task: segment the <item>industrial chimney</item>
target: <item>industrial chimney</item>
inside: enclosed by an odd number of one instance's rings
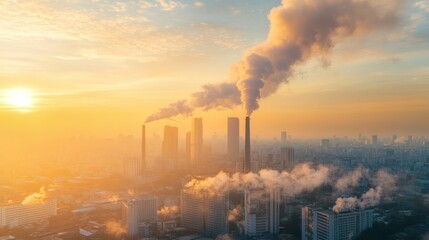
[[[142,176],[146,169],[146,144],[145,129],[145,125],[142,125],[142,132],[141,153],[141,170],[140,172]]]
[[[250,149],[250,117],[248,116],[246,117],[245,130],[245,155],[243,171],[244,173],[248,173],[251,172],[251,168]]]

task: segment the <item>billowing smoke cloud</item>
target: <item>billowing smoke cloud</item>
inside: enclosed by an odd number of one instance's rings
[[[157,215],[162,218],[170,217],[174,217],[175,216],[179,213],[179,209],[178,206],[174,205],[172,206],[165,206],[161,208],[161,209],[157,211]]]
[[[229,211],[228,216],[228,221],[235,221],[240,217],[242,212],[242,208],[240,204],[238,205],[233,209]]]
[[[189,116],[196,108],[206,110],[217,108],[233,107],[242,103],[248,115],[259,108],[259,100],[274,94],[281,85],[288,82],[293,73],[294,67],[303,64],[313,57],[325,59],[337,42],[355,34],[364,34],[376,30],[389,28],[396,25],[400,17],[400,11],[403,0],[382,0],[378,1],[366,0],[283,0],[281,5],[271,10],[269,18],[271,24],[269,33],[266,40],[253,48],[246,51],[243,58],[234,65],[229,82],[202,86],[202,90],[191,95],[189,99],[176,102],[148,117],[147,122],[179,115]]]
[[[335,188],[340,191],[344,191],[350,188],[350,187],[354,187],[357,186],[360,180],[363,176],[367,175],[368,171],[368,169],[362,167],[358,167],[353,171],[346,174],[337,180],[336,185],[335,183]]]
[[[26,197],[26,198],[20,203],[24,205],[33,204],[39,204],[44,202],[47,197],[44,186],[42,186],[39,191],[40,192],[34,193]]]
[[[211,194],[222,194],[232,190],[243,190],[264,189],[268,191],[276,189],[282,191],[285,196],[294,196],[306,190],[311,191],[329,181],[330,170],[328,167],[321,165],[314,167],[309,164],[299,164],[290,173],[286,171],[278,172],[280,171],[263,169],[257,173],[250,173],[244,174],[240,173],[236,173],[231,176],[223,172],[218,173],[216,176],[203,179],[194,179],[187,183],[185,187],[185,191],[188,190]]]
[[[107,222],[106,223],[106,233],[112,236],[119,238],[124,237],[126,234],[126,229],[122,226],[120,222],[112,220],[111,220]]]
[[[353,210],[358,208],[363,209],[367,207],[377,206],[383,198],[388,199],[390,195],[395,189],[395,185],[396,179],[394,176],[383,170],[377,171],[377,176],[375,182],[376,187],[371,189],[364,194],[359,198],[355,197],[343,198],[337,198],[333,211],[337,213],[344,211]]]

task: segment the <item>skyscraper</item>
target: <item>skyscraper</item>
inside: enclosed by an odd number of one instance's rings
[[[203,125],[202,118],[194,118],[192,119],[191,130],[191,165],[193,166],[197,164],[203,160]]]
[[[285,146],[287,141],[287,132],[286,131],[282,131],[281,134],[281,142],[282,146]]]
[[[187,132],[186,135],[186,164],[190,164],[191,158],[191,132]]]
[[[294,159],[295,155],[294,152],[294,148],[288,147],[282,147],[280,152],[281,170],[287,170],[289,171],[293,169],[294,165]]]
[[[228,158],[230,162],[235,163],[239,160],[239,119],[237,118],[229,117],[228,120],[228,131],[227,148],[227,152]]]
[[[245,128],[245,152],[244,165],[243,169],[244,173],[247,173],[251,171],[251,164],[250,139],[250,117],[248,116],[246,117]]]
[[[163,164],[162,164],[164,168],[173,169],[175,168],[177,164],[178,154],[178,127],[166,126],[164,128],[164,138],[162,146],[162,154]]]
[[[245,192],[245,224],[246,234],[249,236],[256,236],[269,233],[274,234],[279,234],[279,223],[280,219],[279,216],[280,212],[279,208],[280,198],[280,192],[277,190],[257,189],[259,190],[250,190]]]
[[[191,190],[183,190],[181,196],[181,216],[182,226],[190,229],[208,237],[214,237],[228,233],[228,213],[229,195],[226,193],[211,194],[198,192]]]
[[[310,207],[302,207],[302,223],[301,228],[303,240],[347,240],[356,238],[362,231],[372,227],[373,223],[373,209],[365,209],[336,213],[330,210],[318,209],[314,209]]]
[[[377,145],[378,143],[378,136],[376,135],[372,135],[371,140],[371,144],[373,145]]]

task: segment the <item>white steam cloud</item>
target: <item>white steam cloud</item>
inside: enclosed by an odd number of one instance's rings
[[[337,180],[336,185],[335,183],[335,188],[340,191],[344,191],[351,187],[356,187],[358,184],[360,180],[363,177],[368,174],[368,169],[362,167],[358,167],[353,171],[346,174]]]
[[[173,103],[147,118],[146,122],[182,115],[188,116],[196,109],[230,108],[240,104],[244,105],[248,116],[259,107],[259,100],[274,94],[282,84],[287,83],[295,67],[302,64],[315,57],[325,59],[337,42],[347,37],[357,34],[365,34],[377,30],[389,28],[396,26],[400,18],[400,11],[403,0],[381,0],[377,1],[367,0],[283,0],[281,5],[272,9],[269,15],[269,19],[271,24],[269,33],[266,40],[253,48],[247,50],[242,59],[233,65],[230,81],[223,83],[204,85],[201,91],[192,94],[189,99],[183,100]]]
[[[157,215],[162,218],[171,217],[173,217],[179,213],[179,207],[175,205],[171,206],[165,206],[161,208],[161,209],[157,211]]]
[[[352,197],[344,198],[343,197],[337,198],[335,205],[332,210],[337,213],[344,211],[354,210],[359,208],[362,209],[378,205],[383,198],[388,199],[390,194],[395,190],[396,177],[383,170],[377,171],[377,176],[375,182],[376,187],[371,189],[364,194],[360,198],[356,197]]]
[[[39,191],[40,192],[34,193],[26,197],[26,198],[20,203],[24,205],[35,204],[39,204],[44,203],[44,202],[47,197],[46,192],[44,186],[42,186]]]
[[[109,235],[114,236],[118,238],[124,237],[125,236],[127,232],[125,228],[123,227],[119,221],[111,220],[107,222],[106,223],[106,231]]]
[[[286,171],[281,172],[274,170],[269,170],[265,169],[261,170],[257,173],[246,173],[248,174],[237,173],[230,175],[224,172],[220,172],[216,176],[203,179],[193,179],[187,183],[184,190],[189,190],[203,193],[214,194],[226,193],[232,190],[241,190],[264,189],[268,191],[274,189],[282,191],[285,196],[294,196],[304,191],[311,191],[329,181],[330,170],[328,167],[321,165],[314,167],[309,164],[299,164],[290,173]]]

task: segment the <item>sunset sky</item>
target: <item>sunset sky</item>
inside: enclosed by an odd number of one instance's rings
[[[266,39],[270,25],[267,16],[271,9],[281,4],[280,0],[134,0],[124,1],[102,0],[1,0],[0,5],[0,131],[2,138],[90,136],[115,136],[120,133],[138,135],[140,127],[146,118],[168,104],[187,97],[205,84],[221,82],[229,78],[231,66],[242,58],[245,51]],[[395,27],[364,34],[357,34],[338,42],[325,57],[312,59],[296,67],[289,83],[283,85],[269,98],[260,99],[260,108],[252,114],[253,134],[265,137],[278,137],[282,129],[297,137],[350,136],[377,134],[388,136],[392,134],[421,136],[429,133],[429,0],[405,2],[401,9],[401,20]],[[239,106],[232,109],[219,109],[206,112],[198,110],[192,116],[203,117],[206,137],[215,132],[222,135],[226,133],[226,116],[245,117],[244,107]],[[179,126],[181,139],[190,127],[190,119],[181,116],[147,124],[148,131],[161,133],[164,125]],[[18,98],[16,92],[26,96]]]

